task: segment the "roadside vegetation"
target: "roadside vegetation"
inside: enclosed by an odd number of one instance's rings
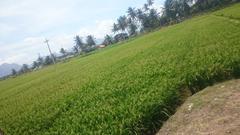
[[[156,133],[162,124],[169,116],[175,112],[176,107],[182,103],[182,90],[189,89],[193,94],[201,89],[218,81],[240,76],[240,23],[239,19],[240,13],[240,4],[235,4],[225,9],[189,19],[181,23],[172,26],[164,27],[160,30],[140,36],[126,42],[119,43],[86,57],[75,57],[71,61],[64,63],[59,63],[40,70],[22,75],[12,79],[8,79],[0,82],[0,126],[6,134],[118,134],[151,134]]]
[[[240,97],[239,99],[240,93],[240,79],[233,80],[219,83],[213,86],[207,88],[187,99],[185,103],[178,108],[176,113],[165,123],[160,130],[157,135],[177,135],[181,134],[184,135],[188,135],[193,133],[197,135],[207,134],[220,135],[225,135],[229,134],[234,135],[238,135],[240,132],[240,127],[239,129],[240,121],[239,119],[240,115]]]

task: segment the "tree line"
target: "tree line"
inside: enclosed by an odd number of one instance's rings
[[[189,17],[198,13],[204,12],[205,11],[216,7],[220,7],[230,3],[239,2],[240,0],[165,0],[164,5],[163,7],[158,7],[162,9],[161,13],[156,9],[153,6],[155,1],[153,0],[147,0],[147,2],[141,7],[143,8],[137,8],[129,7],[127,11],[127,14],[119,17],[115,23],[113,24],[112,31],[114,33],[114,37],[112,37],[108,35],[106,35],[105,40],[104,40],[106,44],[112,44],[116,42],[122,41],[129,38],[129,37],[133,37],[137,35],[142,33],[151,31],[157,28],[161,28],[162,27],[180,22]]]
[[[67,51],[66,49],[62,48],[61,48],[59,52],[62,55],[58,56],[54,55],[54,54],[43,57],[39,56],[31,65],[25,64],[24,63],[19,71],[12,69],[12,74],[10,74],[14,76],[18,75],[32,71],[49,65],[54,64],[54,61],[58,61],[57,62],[65,59],[70,56],[71,57],[78,55],[87,53],[92,51],[96,49],[96,42],[94,36],[90,35],[87,36],[85,41],[85,43],[81,37],[77,35],[74,39],[75,43],[75,44],[71,50]]]
[[[155,0],[148,0],[141,8],[137,8],[129,7],[125,15],[120,16],[117,20],[113,25],[112,29],[113,37],[112,34],[107,34],[104,38],[102,44],[107,46],[115,43],[123,41],[127,39],[138,35],[144,33],[151,31],[155,29],[170,25],[181,22],[181,21],[194,15],[214,8],[223,6],[230,3],[239,2],[240,0],[166,0],[163,7],[158,7],[162,9],[161,13],[153,7]],[[59,49],[62,56],[58,57],[58,59],[63,59],[69,56],[73,56],[87,53],[97,49],[95,39],[92,35],[87,36],[85,42],[78,35],[74,38],[75,44],[72,51],[68,52],[63,48]],[[23,64],[20,71],[12,70],[12,75],[15,75],[24,73],[40,68],[44,66],[53,64],[53,60],[52,60],[50,55],[45,57],[40,57],[35,61],[33,62],[32,66],[26,65],[28,64]],[[53,58],[57,60],[57,56]]]

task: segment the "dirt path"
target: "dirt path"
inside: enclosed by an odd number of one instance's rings
[[[161,129],[157,135],[240,135],[240,80],[233,80],[227,82],[218,84],[214,86],[206,88],[206,89],[189,98],[178,110],[177,113],[168,120]]]

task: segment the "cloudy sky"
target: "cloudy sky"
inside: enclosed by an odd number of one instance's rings
[[[0,64],[5,63],[16,63],[21,64],[25,63],[29,64],[38,57],[38,53],[44,56],[48,54],[47,46],[43,43],[45,38],[50,39],[50,45],[53,51],[54,52],[58,52],[60,48],[71,49],[74,44],[74,36],[79,35],[83,37],[90,34],[95,36],[98,40],[102,38],[107,34],[111,33],[111,27],[115,20],[121,15],[126,14],[126,11],[129,6],[134,7],[141,7],[147,0],[0,0]],[[163,0],[155,0],[156,2],[155,6],[156,8],[162,5]]]

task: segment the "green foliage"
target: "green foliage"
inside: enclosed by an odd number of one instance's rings
[[[118,21],[118,26],[120,29],[120,30],[124,31],[123,32],[127,29],[128,25],[127,17],[125,16],[120,16],[117,21]]]
[[[12,71],[11,75],[15,76],[16,74],[17,76],[17,71],[14,69],[12,69]]]
[[[116,32],[120,30],[119,26],[117,25],[119,24],[114,23],[113,26],[112,32],[116,33]]]
[[[109,45],[114,43],[114,41],[113,37],[109,36],[111,35],[106,35],[103,42],[104,45]]]
[[[53,60],[50,56],[46,56],[44,60],[44,65],[48,65],[53,64]]]
[[[65,56],[67,52],[66,51],[63,47],[62,49],[61,47],[60,52],[63,56]]]
[[[205,12],[203,11],[215,9],[217,7],[221,7],[230,4],[238,2],[237,0],[165,0],[164,5],[163,7],[158,7],[162,9],[161,13],[154,8],[153,3],[154,5],[154,0],[147,0],[147,3],[144,4],[142,8],[135,10],[135,8],[129,7],[127,11],[127,16],[120,16],[116,23],[113,24],[113,29],[111,30],[115,33],[114,34],[119,31],[123,32],[130,35],[131,36],[136,36],[138,32],[139,33],[148,32],[161,27],[178,23],[198,13]],[[127,29],[128,31],[125,30]]]
[[[192,11],[193,12],[198,12],[213,8],[214,7],[221,6],[225,4],[231,3],[232,2],[236,2],[233,0],[197,0],[195,5],[193,6]]]
[[[19,72],[22,74],[23,73],[25,73],[29,71],[30,70],[27,64],[23,64]]]
[[[130,7],[129,7],[127,12],[129,17],[133,20],[135,20],[137,17],[137,13],[134,8]]]
[[[137,27],[134,23],[130,23],[129,26],[129,35],[132,36],[136,35],[137,33]]]
[[[0,126],[6,134],[45,134],[47,135],[62,134],[149,134],[154,133],[167,118],[173,113],[180,102],[181,98],[180,89],[190,87],[193,93],[217,81],[240,75],[240,25],[239,20],[231,19],[225,16],[239,17],[240,4],[208,15],[200,16],[176,25],[164,28],[159,31],[142,36],[121,45],[110,46],[104,50],[88,56],[76,58],[66,63],[61,63],[47,67],[41,70],[27,74],[11,79],[0,81]],[[222,14],[223,16],[219,16],[216,14]]]
[[[37,60],[38,64],[39,65],[43,65],[44,63],[44,59],[43,58],[39,56]]]
[[[126,33],[120,33],[114,36],[114,41],[117,42],[118,42],[128,39],[128,34]]]
[[[74,52],[78,53],[80,51],[86,52],[87,50],[87,45],[83,43],[82,39],[77,35],[75,38],[76,47],[75,45],[74,48]]]
[[[96,44],[94,40],[94,37],[92,35],[88,35],[86,40],[86,44],[90,47],[97,45]]]
[[[38,68],[40,66],[38,62],[36,61],[34,61],[31,68],[34,69]]]

